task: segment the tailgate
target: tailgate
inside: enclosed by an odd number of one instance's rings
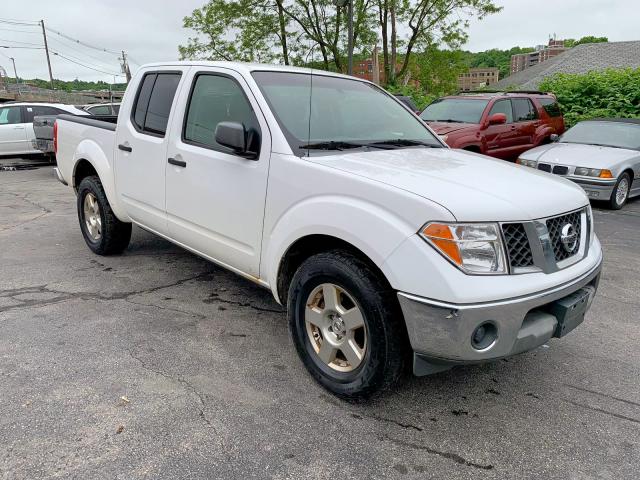
[[[53,126],[57,117],[56,115],[48,115],[46,116],[37,116],[34,118],[33,125],[34,130],[36,139],[47,140],[53,140]]]

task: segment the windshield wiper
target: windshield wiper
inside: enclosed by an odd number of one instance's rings
[[[357,148],[365,147],[366,144],[352,142],[336,141],[326,141],[322,142],[319,142],[300,145],[299,148],[304,149],[331,150],[341,150]]]
[[[373,142],[368,144],[372,146],[387,145],[400,147],[423,146],[431,148],[441,148],[441,146],[437,144],[433,144],[425,142],[418,140],[404,139],[398,138],[400,139],[392,139]]]
[[[439,119],[435,120],[429,120],[434,122],[451,123],[469,123],[460,120],[452,119]]]

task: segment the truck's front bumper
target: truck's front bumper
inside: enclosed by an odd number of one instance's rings
[[[610,199],[617,181],[616,179],[606,180],[597,179],[589,180],[582,178],[566,177],[583,188],[590,199],[599,200],[608,200]]]
[[[460,305],[437,301],[399,292],[398,296],[414,353],[414,374],[421,375],[438,372],[457,364],[484,362],[506,357],[527,351],[544,344],[558,332],[559,324],[552,307],[559,301],[585,289],[589,295],[589,306],[597,288],[601,269],[601,260],[594,268],[577,279],[549,290],[521,297],[501,301]],[[483,327],[487,337],[479,343],[478,327]]]

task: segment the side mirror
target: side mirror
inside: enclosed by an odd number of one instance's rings
[[[551,134],[549,138],[550,138],[550,141],[554,143],[559,141],[560,137],[558,134]]]
[[[238,155],[250,159],[257,159],[258,155],[257,152],[252,152],[248,150],[248,143],[247,139],[248,135],[244,125],[238,122],[220,122],[217,126],[215,132],[215,141],[219,144],[231,149]]]
[[[488,124],[491,125],[495,125],[506,124],[507,122],[507,118],[506,114],[502,113],[495,113],[488,118]]]

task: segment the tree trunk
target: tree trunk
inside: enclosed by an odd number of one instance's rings
[[[276,0],[277,5],[278,15],[280,34],[280,39],[282,51],[283,59],[285,65],[289,65],[289,58],[287,40],[286,26],[284,10],[282,4],[282,0]]]
[[[382,41],[383,57],[384,84],[388,84],[390,76],[389,50],[388,35],[388,4],[387,0],[378,2],[379,8],[379,19],[381,30]]]
[[[387,83],[394,84],[396,80],[397,48],[397,41],[396,18],[396,0],[391,0],[391,4],[389,10],[390,14],[391,28],[391,58],[390,63],[391,63],[389,71],[390,71],[390,76]]]

